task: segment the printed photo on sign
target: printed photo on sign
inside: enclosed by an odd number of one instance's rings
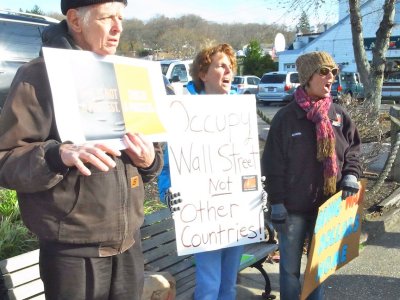
[[[166,131],[162,121],[166,94],[159,62],[148,61],[111,55],[103,57],[87,51],[77,51],[43,47],[43,52],[50,83],[54,106],[57,126],[62,141],[72,141],[77,144],[103,142],[121,149],[125,147],[121,140],[126,132],[146,134],[152,141],[166,141]]]

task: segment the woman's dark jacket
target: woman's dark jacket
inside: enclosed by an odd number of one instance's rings
[[[271,204],[283,203],[289,212],[297,213],[316,214],[319,206],[329,198],[323,195],[323,186],[324,180],[322,163],[317,161],[316,156],[317,145],[315,124],[307,119],[305,111],[299,107],[295,101],[291,101],[288,105],[279,110],[272,121],[262,158],[262,174],[266,176],[266,189]],[[337,104],[332,104],[328,113],[336,138],[336,150],[338,169],[337,180],[338,186],[342,177],[347,174],[351,174],[359,178],[361,172],[360,163],[360,137],[354,124],[345,110]]]

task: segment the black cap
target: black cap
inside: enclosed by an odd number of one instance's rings
[[[127,0],[61,0],[61,10],[63,15],[67,15],[66,14],[69,9],[73,9],[86,6],[97,4],[112,2],[119,2],[123,3],[127,6]]]

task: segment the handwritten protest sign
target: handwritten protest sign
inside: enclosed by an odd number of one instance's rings
[[[174,213],[177,247],[178,254],[181,255],[218,249],[232,246],[258,242],[264,239],[264,223],[260,200],[261,196],[260,165],[256,108],[254,95],[245,96],[209,95],[189,96],[171,96],[167,111],[170,120],[167,122],[169,159],[172,187],[174,191],[179,191],[183,200],[180,211]]]
[[[121,149],[125,147],[120,140],[126,132],[139,132],[148,136],[154,141],[160,141],[165,140],[165,129],[159,116],[164,102],[165,92],[160,65],[158,62],[154,62],[118,56],[108,56],[102,57],[87,51],[79,51],[49,48],[43,48],[44,56],[52,93],[56,120],[59,133],[62,141],[72,141],[77,144],[82,144],[88,142],[104,142],[112,144]]]
[[[309,294],[320,284],[338,269],[345,265],[359,255],[359,242],[361,230],[361,216],[362,204],[365,188],[365,184],[362,180],[360,190],[357,195],[349,197],[345,200],[342,200],[341,192],[337,193],[319,208],[318,215],[306,268],[301,299],[306,299]]]

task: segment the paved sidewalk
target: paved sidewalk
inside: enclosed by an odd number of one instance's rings
[[[363,226],[368,233],[369,237],[359,256],[339,270],[325,281],[326,289],[326,300],[358,300],[373,299],[396,300],[400,300],[400,209],[397,209],[383,219],[371,222],[366,222]],[[261,296],[264,290],[264,280],[261,274],[255,269],[248,268],[239,273],[239,278],[237,300],[245,300],[262,299]],[[272,293],[279,300],[279,263],[265,263],[264,268],[269,275],[271,281]],[[302,263],[302,272],[304,272],[307,257],[303,256]]]
[[[259,300],[263,299],[261,296],[264,291],[265,286],[265,282],[262,275],[257,269],[253,268],[247,268],[239,273],[238,279],[237,296],[237,300]],[[268,274],[269,278],[270,278],[272,291],[271,292],[272,295],[276,296],[276,300],[280,300],[279,293],[279,263],[274,262],[270,263],[266,262],[264,264],[264,268]],[[302,272],[303,274],[306,264],[306,257],[307,256],[303,255],[302,264]]]
[[[326,281],[327,287],[326,300],[346,299],[353,300],[375,299],[396,300],[400,300],[400,210],[399,208],[383,219],[372,222],[366,222],[364,226],[371,236],[369,238],[364,249],[360,252],[360,256],[338,271]]]
[[[400,300],[400,208],[392,208],[391,212],[374,221],[367,221],[363,223],[363,232],[368,232],[368,239],[361,251],[359,256],[336,272],[325,281],[326,291],[326,300],[362,300],[369,299]],[[263,299],[261,296],[264,290],[264,280],[259,271],[253,268],[247,268],[239,273],[237,300],[259,300]],[[272,291],[271,294],[276,296],[275,300],[280,300],[279,293],[279,263],[269,263],[265,262],[264,267],[268,274],[271,282]],[[378,172],[382,171],[387,158],[389,145],[385,145],[386,150],[379,154],[376,160],[370,167],[370,171]],[[260,139],[265,140],[270,126],[258,117],[258,127]],[[302,264],[302,274],[306,265],[306,257],[303,255]]]

